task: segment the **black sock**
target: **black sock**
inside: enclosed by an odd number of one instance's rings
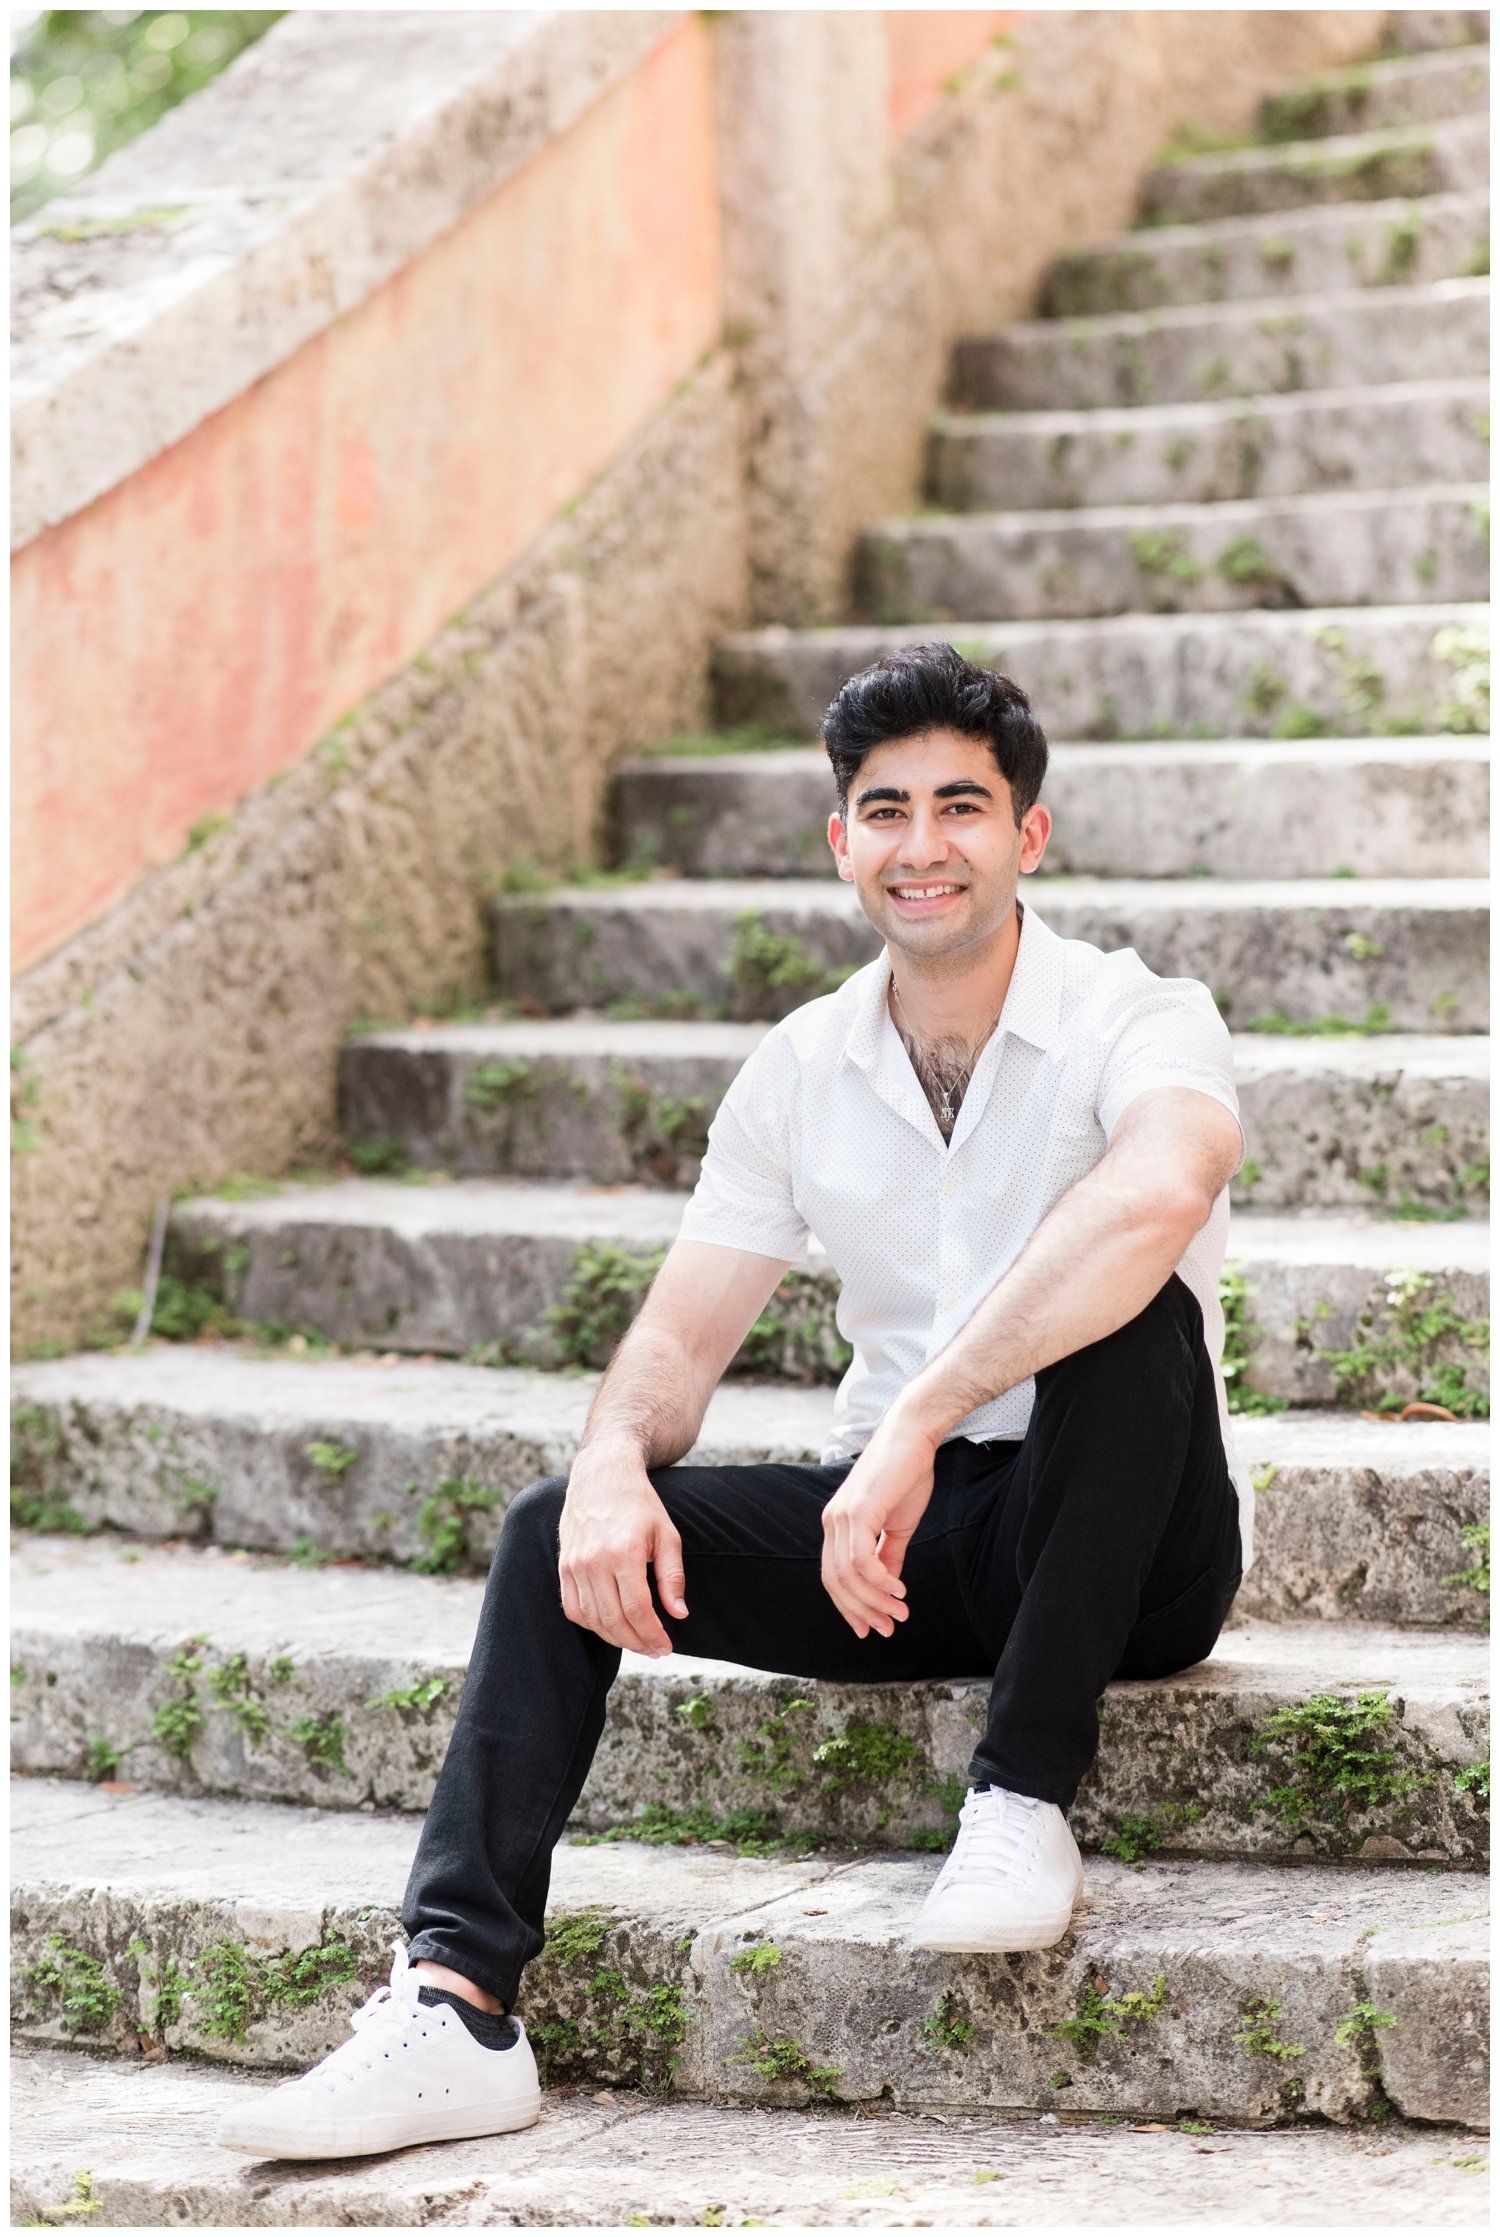
[[[456,2010],[467,2029],[476,2040],[486,2047],[499,2050],[511,2047],[518,2038],[517,2023],[509,2015],[486,2012],[454,1992],[442,1987],[423,1983],[419,1990],[419,2003],[428,2006],[444,2003]]]

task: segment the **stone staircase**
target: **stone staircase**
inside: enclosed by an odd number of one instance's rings
[[[716,662],[721,735],[641,760],[616,785],[618,875],[503,895],[494,906],[494,1007],[480,1018],[358,1033],[341,1056],[350,1171],[279,1184],[251,1180],[174,1208],[156,1329],[183,1340],[28,1364],[16,1374],[13,1699],[17,2219],[269,2225],[324,2221],[939,2223],[1288,2218],[1392,2226],[1480,2219],[1486,2045],[1485,1262],[1484,702],[1479,681],[1487,583],[1485,46],[1437,46],[1426,18],[1398,19],[1415,50],[1268,101],[1255,147],[1184,156],[1147,176],[1136,230],[1054,267],[1039,319],[961,345],[931,446],[928,513],[872,526],[858,553],[849,625],[737,635]],[[765,1025],[874,953],[869,927],[826,866],[827,762],[804,744],[841,679],[887,645],[938,635],[1023,681],[1052,737],[1053,847],[1027,898],[1053,928],[1210,983],[1233,1030],[1251,1157],[1234,1187],[1226,1362],[1258,1500],[1258,1557],[1215,1656],[1180,1677],[1108,1690],[1100,1755],[1074,1813],[1089,1882],[1075,1931],[1057,1951],[997,1961],[909,1952],[902,1935],[950,1835],[983,1686],[850,1688],[628,1656],[601,1751],[554,1875],[552,1938],[524,1993],[552,2088],[539,2131],[340,2171],[243,2167],[202,2140],[244,2070],[300,2066],[342,2037],[349,2005],[384,1975],[409,1855],[458,1700],[485,1567],[513,1491],[568,1462],[601,1367],[674,1232],[716,1102]],[[784,1284],[708,1412],[699,1457],[816,1459],[843,1360],[830,1267]],[[1424,1398],[1457,1420],[1368,1419]]]

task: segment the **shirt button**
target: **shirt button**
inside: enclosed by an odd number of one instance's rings
[[[954,1297],[952,1292],[942,1292],[937,1300],[940,1308],[947,1310],[952,1308],[954,1304]]]

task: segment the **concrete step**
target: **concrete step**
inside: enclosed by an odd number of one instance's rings
[[[1489,586],[1488,481],[1473,484],[1309,494],[1201,505],[1093,506],[1038,512],[1000,511],[889,519],[865,532],[857,546],[856,593],[862,612],[878,620],[1033,619],[1114,614],[1390,604],[1393,593],[1443,600],[1483,600]]]
[[[1420,9],[1388,11],[1381,42],[1384,54],[1416,54],[1452,47],[1482,45],[1489,41],[1489,11],[1485,9]]]
[[[784,1861],[620,1844],[555,1852],[549,1950],[527,1976],[518,2008],[542,2043],[551,2080],[669,2084],[679,2096],[978,2109],[1024,2106],[1250,2121],[1305,2114],[1352,2122],[1384,2097],[1404,2117],[1479,2125],[1485,2120],[1485,1884],[1478,1875],[1348,1867],[1092,1861],[1074,1930],[1058,1949],[1006,1961],[911,1951],[905,1938],[936,1861],[917,1857]],[[26,1779],[13,1788],[13,1991],[23,2040],[61,2042],[60,1983],[87,1981],[71,2015],[79,2041],[96,2048],[159,2028],[169,2046],[262,2067],[296,2067],[344,2037],[347,2009],[386,1972],[416,1821],[142,1795]],[[285,1994],[300,1952],[299,1992],[331,1984],[298,2007]],[[1391,2024],[1359,2021],[1371,2005]],[[761,1963],[732,1968],[758,1946]]]
[[[1039,879],[1054,875],[1247,878],[1274,863],[1282,879],[1350,872],[1360,877],[1482,876],[1487,868],[1488,741],[1438,739],[1216,741],[1209,744],[1053,745],[1042,796],[1055,821]],[[691,877],[775,877],[834,867],[825,829],[835,798],[827,755],[818,747],[738,755],[654,758],[627,765],[614,781],[620,851],[627,860],[654,862]],[[378,1106],[361,1131],[380,1133]]]
[[[1272,141],[1296,141],[1392,126],[1409,126],[1488,112],[1490,79],[1487,46],[1428,51],[1424,54],[1365,63],[1308,78],[1261,101],[1256,123],[1262,138]]]
[[[671,1243],[686,1199],[672,1192],[487,1181],[416,1187],[353,1180],[326,1187],[287,1186],[278,1197],[249,1202],[202,1198],[178,1206],[169,1235],[169,1260],[187,1295],[251,1323],[314,1331],[340,1345],[540,1364],[603,1365],[638,1306],[657,1253]],[[1239,1387],[1313,1405],[1433,1398],[1444,1371],[1460,1375],[1457,1410],[1468,1410],[1487,1387],[1483,1337],[1473,1326],[1484,1314],[1487,1229],[1477,1221],[1438,1223],[1248,1212],[1236,1215],[1229,1245],[1251,1292],[1238,1312],[1260,1331],[1243,1339]],[[817,1250],[807,1271],[789,1274],[737,1358],[738,1372],[766,1379],[839,1380],[849,1360],[833,1320],[839,1284]],[[1430,1341],[1418,1341],[1405,1323],[1442,1296],[1453,1302]],[[1339,1373],[1318,1352],[1352,1353],[1355,1346],[1378,1345],[1364,1372],[1347,1361]],[[1413,1295],[1386,1296],[1397,1269],[1412,1269]]]
[[[1403,606],[1294,613],[1120,617],[1099,621],[966,625],[947,633],[965,656],[1015,677],[1028,692],[1049,735],[1070,740],[1193,739],[1485,730],[1489,718],[1483,678],[1488,638],[1484,606]],[[715,650],[717,718],[727,726],[764,721],[780,735],[812,736],[842,682],[886,651],[932,638],[931,625],[898,627],[768,628],[729,636]]]
[[[1487,1017],[1486,890],[1481,881],[1459,879],[1230,881],[1093,879],[1052,876],[1027,892],[1051,930],[1107,950],[1133,945],[1153,972],[1204,980],[1237,1030],[1273,1013],[1307,1024],[1333,1016],[1362,1021],[1376,1007],[1382,1028],[1402,1032],[1483,1031]],[[556,1011],[621,1002],[751,1019],[781,1015],[829,989],[876,954],[880,943],[851,885],[833,879],[651,880],[611,888],[575,887],[495,904],[495,981],[503,994],[524,996]]]
[[[105,2226],[421,2226],[454,2224],[552,2226],[1014,2227],[1021,2198],[1028,2221],[1082,2227],[1255,2224],[1380,2230],[1482,2225],[1484,2156],[1465,2135],[1435,2140],[1431,2129],[1387,2119],[1371,2143],[1334,2128],[1118,2127],[1118,2116],[889,2113],[840,2122],[818,2112],[678,2102],[641,2092],[550,2089],[540,2126],[525,2133],[344,2162],[330,2173],[313,2164],[276,2169],[203,2147],[222,2115],[265,2084],[194,2062],[144,2063],[53,2049],[13,2058],[12,2209],[16,2224],[56,2219],[80,2194],[75,2170],[84,2165]]]
[[[1140,199],[1141,221],[1192,222],[1399,196],[1416,197],[1483,188],[1488,181],[1488,116],[1485,109],[1438,124],[1391,128],[1183,157],[1147,172]]]
[[[1229,401],[1073,411],[940,413],[931,426],[927,490],[932,504],[949,511],[1004,509],[1014,512],[1100,505],[1201,504],[1325,491],[1481,480],[1488,470],[1489,391],[1485,379],[1442,379]]]
[[[477,1582],[354,1567],[315,1573],[244,1555],[229,1561],[189,1548],[143,1550],[126,1566],[112,1541],[42,1537],[22,1541],[12,1578],[12,1767],[23,1772],[116,1776],[134,1786],[335,1808],[425,1809],[452,1730],[484,1588]],[[1274,1622],[1226,1631],[1210,1660],[1175,1678],[1113,1686],[1105,1696],[1099,1753],[1071,1819],[1081,1844],[1139,1846],[1211,1857],[1413,1858],[1475,1866],[1488,1856],[1488,1809],[1464,1780],[1488,1757],[1487,1646],[1477,1638]],[[659,1662],[628,1654],[574,1823],[595,1834],[668,1813],[691,1821],[677,1832],[750,1811],[763,1841],[802,1837],[856,1848],[944,1847],[985,1710],[989,1675],[897,1686],[826,1684],[682,1656]],[[1388,1722],[1371,1726],[1364,1743],[1380,1757],[1370,1798],[1356,1805],[1309,1782],[1281,1730],[1315,1698],[1382,1695]],[[1298,1802],[1268,1801],[1291,1785]]]
[[[1078,317],[1242,298],[1315,295],[1360,286],[1417,285],[1479,275],[1488,270],[1489,202],[1480,190],[1406,200],[1353,203],[1125,233],[1106,244],[1065,254],[1048,271],[1039,306],[1044,316]]]
[[[15,1485],[26,1513],[48,1517],[48,1527],[132,1532],[143,1538],[418,1564],[439,1572],[485,1573],[507,1500],[529,1481],[568,1470],[595,1387],[595,1378],[404,1360],[266,1358],[227,1346],[156,1344],[138,1355],[94,1353],[26,1366],[16,1371],[13,1422]],[[1474,1627],[1484,1620],[1483,1596],[1448,1580],[1475,1566],[1462,1534],[1488,1511],[1487,1427],[1481,1422],[1380,1424],[1348,1414],[1288,1413],[1235,1420],[1236,1449],[1257,1485],[1256,1555],[1236,1607],[1250,1617]],[[832,1416],[832,1390],[729,1381],[715,1393],[691,1460],[720,1465],[818,1461]],[[334,1470],[309,1458],[314,1444],[326,1459],[355,1455]]]
[[[1488,280],[1466,277],[1396,290],[1350,287],[1291,304],[1279,297],[1168,307],[1090,319],[1020,320],[997,333],[960,340],[953,357],[952,403],[969,408],[1030,410],[1162,404],[1485,374],[1488,348]]]
[[[706,1130],[721,1096],[764,1028],[578,1017],[486,1026],[426,1027],[349,1043],[342,1057],[345,1122],[357,1152],[367,1158],[467,1176],[490,1174],[688,1187],[697,1177]],[[1488,1041],[1478,1036],[1353,1035],[1341,1038],[1245,1034],[1236,1039],[1236,1062],[1249,1149],[1234,1201],[1281,1209],[1418,1205],[1433,1214],[1482,1209],[1486,1199]],[[689,1056],[695,1033],[704,1046]]]

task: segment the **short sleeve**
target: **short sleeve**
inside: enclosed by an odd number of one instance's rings
[[[682,1238],[721,1245],[803,1266],[808,1258],[809,1230],[794,1201],[791,1138],[798,1058],[786,1037],[772,1029],[736,1075],[713,1120],[698,1181],[678,1230]]]
[[[1239,1121],[1230,1034],[1208,988],[1194,979],[1159,979],[1136,992],[1111,1040],[1099,1077],[1095,1113],[1108,1140],[1128,1104],[1142,1094],[1161,1087],[1187,1087],[1218,1100]]]

